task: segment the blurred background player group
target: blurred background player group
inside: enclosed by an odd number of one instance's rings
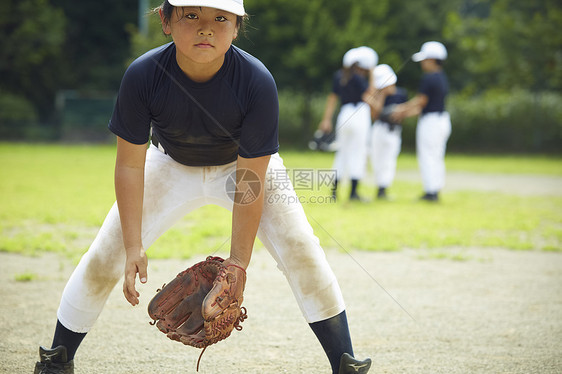
[[[397,159],[401,149],[402,121],[408,117],[418,116],[416,128],[416,153],[423,186],[422,200],[434,202],[439,201],[439,194],[445,183],[445,159],[446,144],[451,132],[451,121],[445,106],[446,97],[449,91],[447,78],[443,70],[443,63],[447,57],[447,50],[441,42],[431,41],[423,44],[420,50],[411,57],[414,62],[419,62],[423,74],[417,94],[409,100],[406,90],[397,86],[398,76],[388,64],[378,64],[378,54],[371,48],[364,46],[351,49],[343,56],[342,67],[333,76],[332,89],[327,98],[324,114],[315,137],[319,142],[312,143],[314,148],[322,150],[335,150],[333,168],[336,172],[336,178],[332,190],[332,196],[336,200],[338,185],[347,178],[351,181],[350,201],[363,201],[357,191],[359,183],[365,176],[369,159],[377,183],[376,199],[388,199],[387,190],[393,183],[396,171]],[[339,103],[340,107],[333,129],[332,119]],[[335,144],[327,145],[332,139],[335,138]]]

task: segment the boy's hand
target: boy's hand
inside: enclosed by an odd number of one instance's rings
[[[127,255],[124,273],[123,293],[129,303],[134,306],[138,304],[140,295],[135,288],[135,279],[138,272],[140,283],[147,283],[147,270],[148,260],[146,256],[144,248],[141,247],[136,249],[127,250]]]

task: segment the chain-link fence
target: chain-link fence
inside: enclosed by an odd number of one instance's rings
[[[116,93],[108,92],[86,92],[71,90],[65,90],[57,92],[56,105],[58,121],[60,124],[60,140],[67,142],[79,142],[83,141],[92,142],[104,142],[113,140],[114,137],[107,127],[112,114],[116,99]]]

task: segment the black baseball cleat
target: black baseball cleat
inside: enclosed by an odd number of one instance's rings
[[[371,364],[371,359],[368,358],[362,361],[357,360],[347,353],[344,353],[341,358],[340,361],[339,374],[365,374],[369,371]]]
[[[351,202],[355,202],[366,203],[367,201],[357,194],[351,194],[349,200]]]
[[[439,200],[438,193],[426,193],[420,197],[420,201],[421,200],[432,202],[438,202]]]
[[[35,366],[34,374],[74,374],[74,365],[73,360],[67,362],[67,352],[65,346],[59,346],[53,349],[47,349],[41,346],[39,350],[40,358],[40,362],[37,362]]]

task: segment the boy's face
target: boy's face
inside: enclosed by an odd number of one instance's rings
[[[420,62],[421,67],[422,71],[427,72],[431,72],[435,70],[438,66],[435,59],[425,59]]]
[[[164,33],[172,36],[177,50],[177,57],[180,61],[188,64],[207,65],[211,68],[217,66],[217,71],[222,65],[225,54],[238,34],[237,15],[222,10],[206,7],[183,7],[174,9],[171,18],[166,23],[161,12],[162,25]]]

